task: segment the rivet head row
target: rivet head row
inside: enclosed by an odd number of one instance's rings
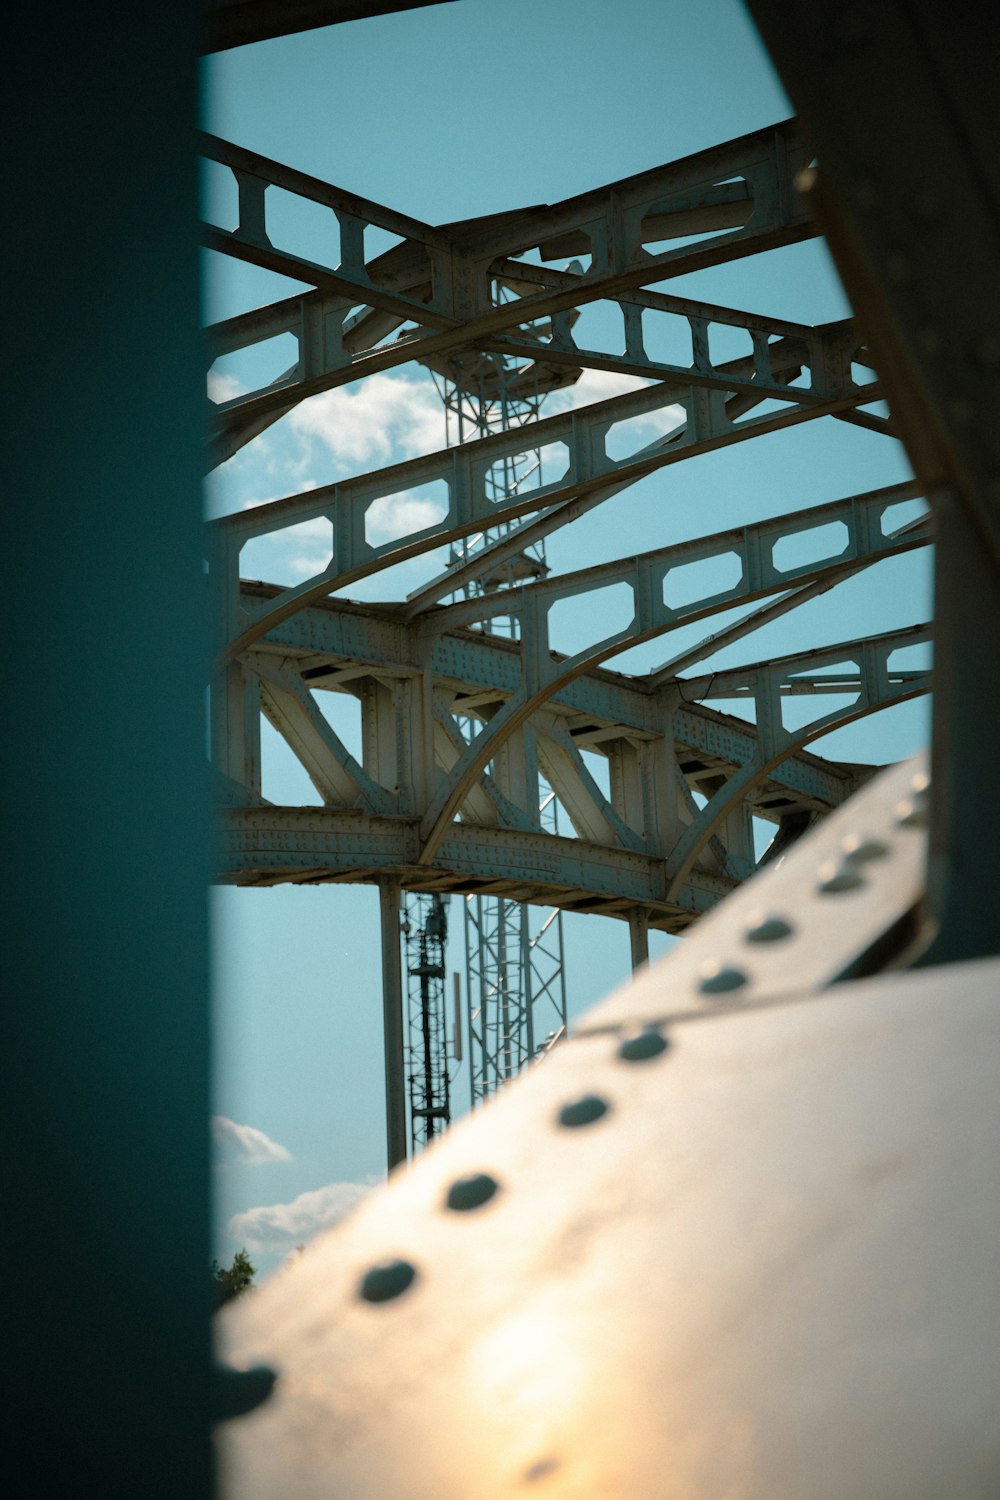
[[[841,850],[846,859],[854,863],[862,863],[883,858],[889,853],[889,847],[884,841],[874,837],[866,837],[857,833],[850,833],[841,840]]]
[[[716,960],[706,960],[699,968],[699,991],[704,994],[715,994],[726,993],[741,989],[748,983],[748,976],[744,971],[736,967],[723,964]]]
[[[846,860],[839,862],[831,860],[821,865],[817,873],[817,889],[822,894],[837,894],[854,890],[864,886],[865,880],[863,876],[851,862]]]
[[[416,1268],[408,1261],[401,1259],[392,1259],[371,1267],[360,1280],[359,1293],[362,1299],[371,1303],[380,1303],[394,1299],[408,1290],[415,1280],[417,1275]]]
[[[569,1128],[575,1128],[588,1125],[603,1117],[608,1111],[609,1106],[604,1099],[596,1095],[585,1095],[571,1102],[564,1104],[559,1112],[558,1119],[560,1125]]]
[[[487,1173],[477,1173],[455,1180],[449,1188],[446,1199],[446,1204],[449,1209],[463,1212],[473,1210],[483,1205],[495,1196],[498,1190],[498,1182]]]
[[[631,1062],[648,1060],[663,1054],[669,1047],[669,1041],[658,1028],[648,1027],[625,1039],[620,1043],[618,1054],[621,1059]]]
[[[749,919],[744,933],[745,941],[756,944],[776,942],[791,936],[793,929],[790,923],[782,916],[753,913]]]

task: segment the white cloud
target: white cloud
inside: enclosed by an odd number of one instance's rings
[[[305,401],[291,414],[290,423],[295,433],[320,439],[336,459],[346,464],[378,467],[393,461],[395,450],[405,457],[419,456],[445,448],[445,424],[442,403],[431,381],[376,372],[354,388],[339,387]]]
[[[613,370],[585,369],[575,385],[552,394],[542,413],[543,417],[559,411],[575,410],[588,405],[649,387],[656,382]],[[637,441],[651,442],[669,433],[685,420],[686,414],[684,407],[676,403],[671,404],[622,420],[628,423],[628,429]]]
[[[260,497],[251,497],[242,501],[240,509],[245,510],[251,510],[286,497],[292,492],[288,489],[281,489],[280,491]],[[297,482],[299,486],[295,493],[305,493],[318,488],[318,482],[312,478],[305,478]],[[274,471],[276,466],[272,463],[268,464],[269,471]],[[319,522],[300,523],[306,525],[315,525]],[[287,467],[290,474],[294,466],[290,464]],[[327,527],[329,531],[329,523],[323,522]],[[293,527],[289,531],[297,529]]]
[[[228,401],[243,393],[244,387],[236,376],[213,370],[209,370],[207,377],[207,392],[210,400],[217,404]]]
[[[252,1126],[237,1123],[225,1117],[213,1115],[211,1124],[213,1143],[218,1161],[227,1163],[258,1164],[289,1161],[293,1158],[287,1148],[269,1138],[266,1133]]]
[[[234,1242],[244,1245],[249,1252],[259,1254],[280,1253],[306,1241],[345,1218],[368,1194],[379,1179],[370,1177],[363,1182],[338,1182],[301,1194],[291,1202],[260,1206],[234,1215],[229,1222],[228,1231]]]
[[[332,555],[332,525],[326,517],[317,517],[272,534],[264,540],[284,549],[290,571],[305,578],[319,572],[328,566]]]
[[[301,579],[311,577],[323,571],[329,564],[332,554],[332,526],[328,519],[321,516],[255,538],[245,545],[241,558],[241,576],[253,578],[259,577],[278,584],[295,584]]]
[[[442,496],[437,499],[409,491],[381,497],[372,504],[366,515],[366,534],[370,544],[394,540],[420,531],[443,519],[447,512],[447,501],[445,497],[445,486],[441,484]]]
[[[240,502],[242,509],[253,509],[292,491],[302,493],[316,487],[317,480],[305,473],[318,457],[315,443],[321,443],[342,467],[357,473],[445,447],[444,411],[436,389],[430,379],[379,372],[354,386],[334,389],[304,402],[289,415],[289,427],[299,445],[298,453],[271,460],[266,466],[270,482],[286,480],[286,487],[276,494],[270,485]],[[248,544],[241,570],[245,576],[291,585],[320,573],[330,561],[330,526],[322,519],[275,531]],[[416,534],[444,518],[448,504],[443,480],[374,500],[364,521],[368,542],[377,546]],[[654,382],[616,371],[587,369],[574,386],[552,394],[542,408],[542,418],[649,387]],[[616,426],[610,441],[623,449],[615,458],[640,449],[673,430],[684,417],[683,407],[673,404],[633,417]]]
[[[547,400],[543,408],[543,415],[580,407],[648,387],[655,382],[619,371],[585,368],[575,384],[553,393]]]

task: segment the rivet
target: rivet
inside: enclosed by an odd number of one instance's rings
[[[522,1484],[533,1484],[542,1479],[546,1478],[557,1470],[560,1466],[560,1459],[553,1457],[548,1457],[539,1460],[529,1466],[522,1475]]]
[[[795,176],[794,181],[795,190],[806,196],[814,190],[817,179],[817,173],[815,168],[810,165],[799,170]]]
[[[707,960],[699,967],[699,989],[701,993],[710,994],[728,993],[744,987],[748,981],[746,973],[735,967],[724,965],[716,960]]]
[[[788,921],[778,915],[766,916],[754,912],[750,917],[744,934],[746,942],[757,943],[768,943],[781,940],[791,935],[793,929]]]
[[[247,1414],[255,1409],[268,1399],[274,1388],[278,1377],[274,1370],[265,1366],[257,1366],[242,1371],[223,1366],[217,1366],[214,1371],[213,1388],[213,1418],[217,1421],[223,1421]]]
[[[458,1211],[468,1211],[478,1208],[490,1200],[498,1190],[498,1182],[487,1173],[478,1173],[454,1180],[449,1189],[446,1200],[447,1208]]]
[[[865,837],[856,833],[852,833],[845,836],[841,842],[841,850],[844,856],[849,860],[856,863],[861,863],[885,857],[889,852],[889,846],[882,840],[871,837]]]
[[[897,824],[903,827],[914,828],[920,828],[926,826],[928,820],[926,806],[920,798],[906,798],[897,803],[895,811]]]
[[[394,1259],[372,1266],[362,1278],[359,1289],[360,1297],[371,1303],[381,1303],[398,1297],[410,1287],[416,1278],[417,1273],[415,1267],[408,1261],[401,1259]]]
[[[866,884],[864,878],[849,861],[840,862],[831,860],[821,865],[817,873],[817,888],[821,894],[836,894],[856,889]]]
[[[931,780],[930,775],[926,772],[916,772],[912,777],[910,783],[910,788],[912,793],[918,796],[925,794],[929,791]]]
[[[594,1122],[606,1114],[609,1106],[605,1100],[595,1095],[586,1095],[561,1107],[558,1118],[562,1126],[573,1128],[584,1126]]]
[[[627,1062],[647,1060],[660,1055],[668,1050],[670,1043],[660,1030],[654,1027],[647,1027],[622,1041],[618,1050],[619,1057]]]

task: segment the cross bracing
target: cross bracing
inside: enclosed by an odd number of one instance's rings
[[[231,179],[232,212],[203,231],[207,247],[301,282],[311,289],[227,319],[209,330],[210,361],[293,336],[295,361],[267,385],[257,382],[212,407],[209,463],[226,461],[309,397],[407,366],[430,371],[458,420],[458,442],[212,520],[208,547],[218,644],[211,735],[221,804],[218,879],[239,884],[378,882],[388,911],[405,891],[466,896],[466,931],[497,1009],[467,1014],[471,1046],[481,1029],[492,1071],[516,1070],[547,1039],[526,1039],[523,996],[493,979],[501,939],[513,952],[527,929],[506,920],[479,932],[469,898],[627,917],[639,962],[648,926],[680,933],[756,869],[755,819],[777,830],[766,860],[864,784],[872,768],[823,760],[806,747],[823,733],[928,691],[930,627],[905,621],[871,634],[844,627],[762,660],[754,633],[933,539],[926,506],[912,481],[811,501],[807,475],[786,514],[761,518],[729,505],[739,523],[692,539],[667,482],[671,465],[828,421],[894,440],[873,355],[850,317],[813,325],[669,291],[670,278],[796,243],[817,232],[795,182],[810,156],[794,120],[560,203],[433,226],[216,139],[205,139],[206,156]],[[571,550],[583,523],[644,482],[649,546],[620,557]],[[261,715],[291,746],[322,806],[272,806],[261,787]],[[290,582],[248,579],[245,548],[308,525],[328,551]],[[323,240],[291,246],[269,209],[276,193],[295,195],[328,214]],[[404,599],[360,605],[344,594],[404,563],[418,569]],[[348,695],[360,707],[360,746],[341,739],[330,695]],[[584,607],[590,624],[566,651],[553,624],[567,603]],[[599,375],[615,393],[589,403],[541,400]],[[435,498],[389,534],[376,520],[414,493]],[[472,420],[506,400],[518,404],[518,421]],[[541,549],[554,538],[577,566],[550,567]],[[621,652],[646,650],[642,672],[613,671]],[[710,670],[719,652],[740,645],[744,664]],[[559,807],[558,831],[540,817],[540,796]],[[629,603],[613,619],[604,606],[612,591]]]
[[[785,427],[869,404],[882,394],[873,375],[859,385],[851,367],[860,346],[849,324],[815,330],[811,344],[780,345],[774,360],[790,381],[811,357],[824,371],[825,390],[757,414],[755,409],[767,401],[742,360],[738,370],[718,373],[720,389],[663,382],[533,424],[530,446],[564,449],[564,472],[499,504],[494,499],[488,481],[491,468],[519,454],[529,441],[521,427],[264,505],[213,522],[213,562],[221,586],[219,603],[227,608],[224,660],[233,660],[273,624],[305,605],[396,563],[453,543],[492,524],[545,510],[540,527],[550,531],[579,517],[579,506],[600,504],[624,487],[673,463]],[[326,521],[330,527],[331,561],[318,575],[286,590],[250,623],[242,619],[238,603],[239,553],[248,541],[310,521]],[[437,481],[444,485],[443,516],[413,535],[377,543],[369,540],[367,519],[375,503]],[[617,425],[651,413],[662,413],[674,423],[666,436],[621,459],[608,456],[609,439]]]
[[[479,890],[580,910],[625,911],[634,903],[648,908],[651,924],[677,931],[751,872],[746,820],[751,813],[780,825],[794,815],[820,816],[844,800],[866,779],[866,769],[837,767],[802,749],[808,739],[852,718],[928,690],[928,672],[891,669],[892,652],[926,639],[926,629],[911,628],[699,679],[677,679],[661,687],[592,665],[585,671],[555,670],[551,695],[492,748],[490,768],[469,781],[469,793],[428,860],[422,831],[444,788],[456,785],[469,750],[457,717],[479,719],[486,735],[520,690],[524,643],[462,629],[427,640],[423,626],[403,624],[392,608],[328,602],[304,610],[269,633],[242,661],[239,689],[243,758],[223,820],[220,878],[245,885],[308,880],[374,880],[392,870],[416,890]],[[260,795],[259,714],[261,709],[296,752],[324,799],[324,808],[271,809]],[[343,691],[360,698],[365,764],[351,755],[320,710],[317,693]],[[793,731],[782,728],[779,703],[814,686],[818,695],[835,691],[852,699]],[[765,730],[691,699],[752,693],[772,708]],[[538,810],[537,779],[540,766],[565,807],[576,838],[545,833]],[[607,758],[612,796],[606,798],[585,763],[583,749]],[[240,593],[250,609],[265,605],[274,588],[246,582]],[[732,824],[734,789],[739,826],[717,837],[721,809]],[[899,550],[901,540],[883,537],[876,556]],[[685,880],[669,878],[686,861]],[[693,799],[712,793],[702,809]]]
[[[217,355],[290,331],[300,344],[298,364],[267,390],[247,394],[220,407],[213,461],[227,457],[266,421],[303,398],[360,376],[417,359],[434,359],[471,343],[481,349],[511,330],[537,339],[537,322],[619,294],[630,355],[642,361],[643,308],[658,297],[643,290],[650,282],[795,242],[816,232],[793,180],[810,158],[794,120],[564,201],[436,228],[222,140],[203,136],[205,158],[230,169],[237,188],[229,226],[205,225],[204,244],[317,289],[228,320],[212,331]],[[330,209],[330,242],[339,245],[339,260],[317,261],[274,245],[268,232],[269,186]],[[576,274],[531,264],[520,257],[536,248],[544,260],[589,256],[590,267]],[[366,262],[365,233],[372,228],[397,236],[402,243]],[[492,283],[498,278],[520,287],[538,287],[515,302],[496,306]],[[556,342],[566,342],[565,322]]]

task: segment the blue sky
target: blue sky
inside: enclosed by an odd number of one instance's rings
[[[785,118],[792,113],[743,9],[735,0],[620,0],[610,9],[602,0],[462,1],[275,40],[208,58],[204,73],[204,123],[214,133],[432,223],[563,198]],[[317,1228],[343,1214],[385,1169],[377,892],[369,887],[214,891],[219,1255],[246,1245],[265,1272]],[[895,441],[826,418],[684,462],[644,481],[551,540],[548,561],[561,571],[902,480],[910,473]],[[418,367],[404,367],[313,398],[213,475],[206,492],[209,514],[228,512],[444,446],[444,419],[430,380]],[[920,553],[887,562],[758,635],[725,660],[750,660],[930,618],[929,559]],[[820,323],[849,311],[823,245],[808,243],[670,281],[670,290],[803,322]],[[625,925],[597,917],[567,917],[566,944],[571,1013],[575,1015],[627,976],[629,939]],[[883,762],[911,753],[927,740],[927,703],[917,700],[835,733],[812,748],[844,759]],[[206,253],[205,316],[210,321],[290,293],[294,282]],[[323,539],[309,522],[295,539],[259,539],[245,551],[247,576],[294,582],[313,569]],[[316,792],[277,736],[264,725],[264,793],[276,802],[316,802]],[[219,399],[280,368],[281,349],[217,364],[209,383]],[[434,554],[347,592],[354,598],[397,598],[441,567]],[[546,409],[615,392],[594,375]],[[662,643],[612,662],[626,670],[645,671],[666,654]],[[228,184],[215,173],[206,182],[207,204],[225,214]],[[336,727],[350,743],[354,730],[346,701]],[[308,239],[312,227],[293,215],[288,229]],[[668,942],[653,934],[654,955]]]

